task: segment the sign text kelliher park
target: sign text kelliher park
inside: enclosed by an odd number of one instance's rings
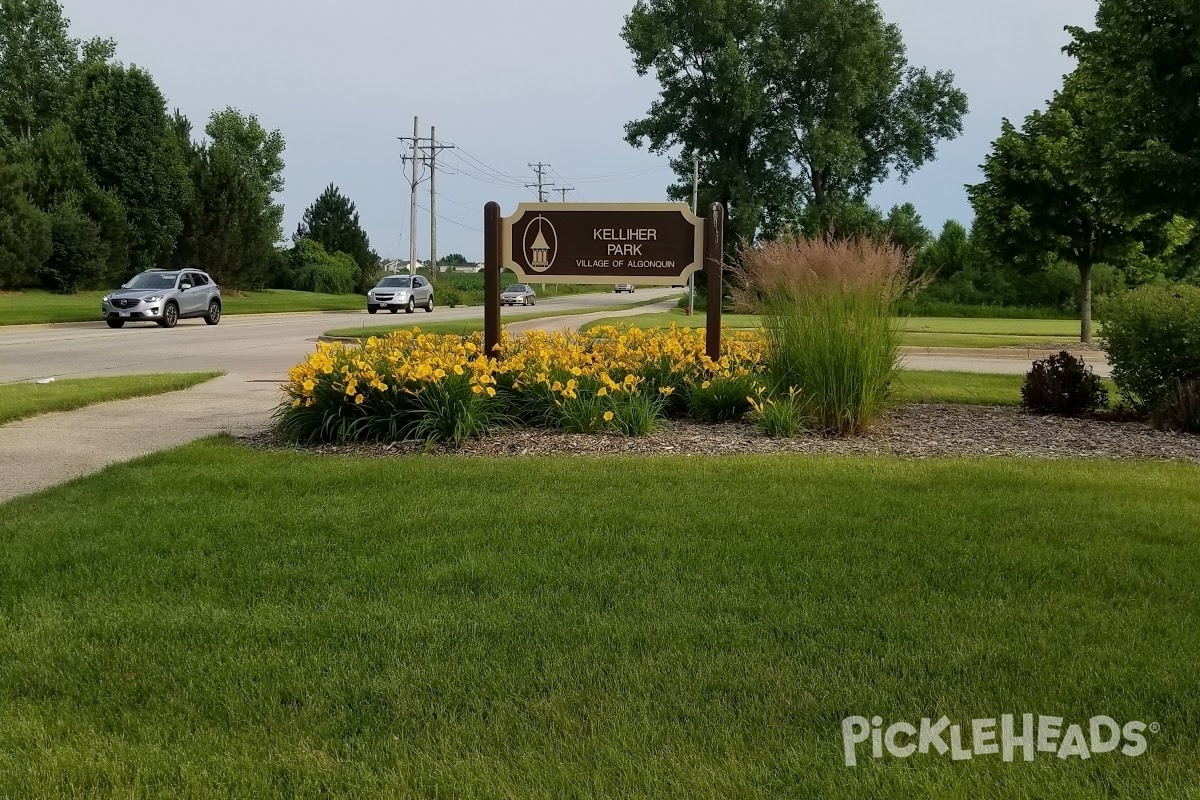
[[[593,204],[561,203],[553,204],[520,204],[515,214],[502,220],[502,264],[526,281],[552,283],[609,283],[625,281],[645,285],[680,285],[703,265],[703,220],[693,215],[685,204]]]

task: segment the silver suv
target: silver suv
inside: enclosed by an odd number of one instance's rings
[[[434,310],[434,292],[429,282],[422,276],[393,275],[385,277],[372,289],[368,292],[367,309],[370,314],[374,314],[381,309],[385,309],[394,314],[402,309],[411,314],[419,307],[430,313]]]
[[[121,288],[102,298],[101,313],[110,328],[122,328],[126,322],[141,321],[153,321],[165,328],[173,328],[180,319],[202,317],[209,326],[219,324],[222,313],[222,300],[220,288],[208,274],[198,270],[185,269],[181,270],[150,270],[139,274]]]

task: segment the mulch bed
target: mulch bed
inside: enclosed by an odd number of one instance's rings
[[[1179,460],[1200,464],[1200,436],[1158,430],[1144,423],[1100,418],[1070,419],[1034,416],[1012,407],[948,405],[905,405],[891,411],[875,431],[860,437],[835,438],[808,435],[793,439],[771,439],[746,423],[710,425],[681,421],[669,421],[650,437],[636,438],[608,435],[567,434],[533,429],[506,430],[459,447],[437,446],[431,455],[516,457],[543,455],[718,455],[800,453],[877,455],[920,458],[949,456]],[[425,452],[422,443],[375,443],[324,445],[300,448],[278,441],[271,433],[243,439],[249,446],[266,449],[297,449],[318,454],[389,457]]]

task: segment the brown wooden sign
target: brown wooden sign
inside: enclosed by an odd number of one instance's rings
[[[703,266],[704,224],[685,204],[585,204],[567,203],[545,204],[521,204],[514,215],[502,220],[502,264],[528,283],[585,283],[607,284],[625,282],[643,285],[680,285]]]

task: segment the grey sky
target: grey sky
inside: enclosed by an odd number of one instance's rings
[[[666,162],[623,142],[623,124],[642,114],[655,94],[656,82],[636,77],[618,31],[634,0],[523,0],[517,4],[466,0],[342,0],[62,0],[77,37],[110,36],[118,42],[118,59],[150,69],[173,107],[180,108],[200,130],[211,111],[231,105],[256,114],[266,126],[281,129],[287,141],[286,232],[291,234],[304,208],[332,181],[356,202],[373,244],[382,255],[407,257],[409,194],[400,168],[398,136],[411,135],[413,114],[420,115],[423,136],[434,123],[439,137],[504,174],[532,180],[528,162],[546,161],[579,192],[567,197],[592,201],[661,201],[671,173],[664,169],[621,180],[594,179],[665,167]],[[913,64],[953,70],[972,103],[964,137],[941,147],[938,161],[922,169],[907,185],[889,184],[877,190],[874,201],[884,208],[910,200],[935,231],[947,218],[970,219],[963,184],[977,180],[979,165],[1005,116],[1018,120],[1045,102],[1072,64],[1059,50],[1067,40],[1064,24],[1093,24],[1097,0],[881,0],[887,18],[902,26]],[[481,255],[480,219],[485,201],[498,200],[506,212],[533,193],[523,188],[492,185],[463,173],[439,177],[439,253],[461,252],[473,259]],[[422,211],[418,229],[419,253],[428,255],[430,218]],[[444,161],[448,171],[458,171],[459,157],[450,153]],[[419,203],[429,207],[425,188]]]

